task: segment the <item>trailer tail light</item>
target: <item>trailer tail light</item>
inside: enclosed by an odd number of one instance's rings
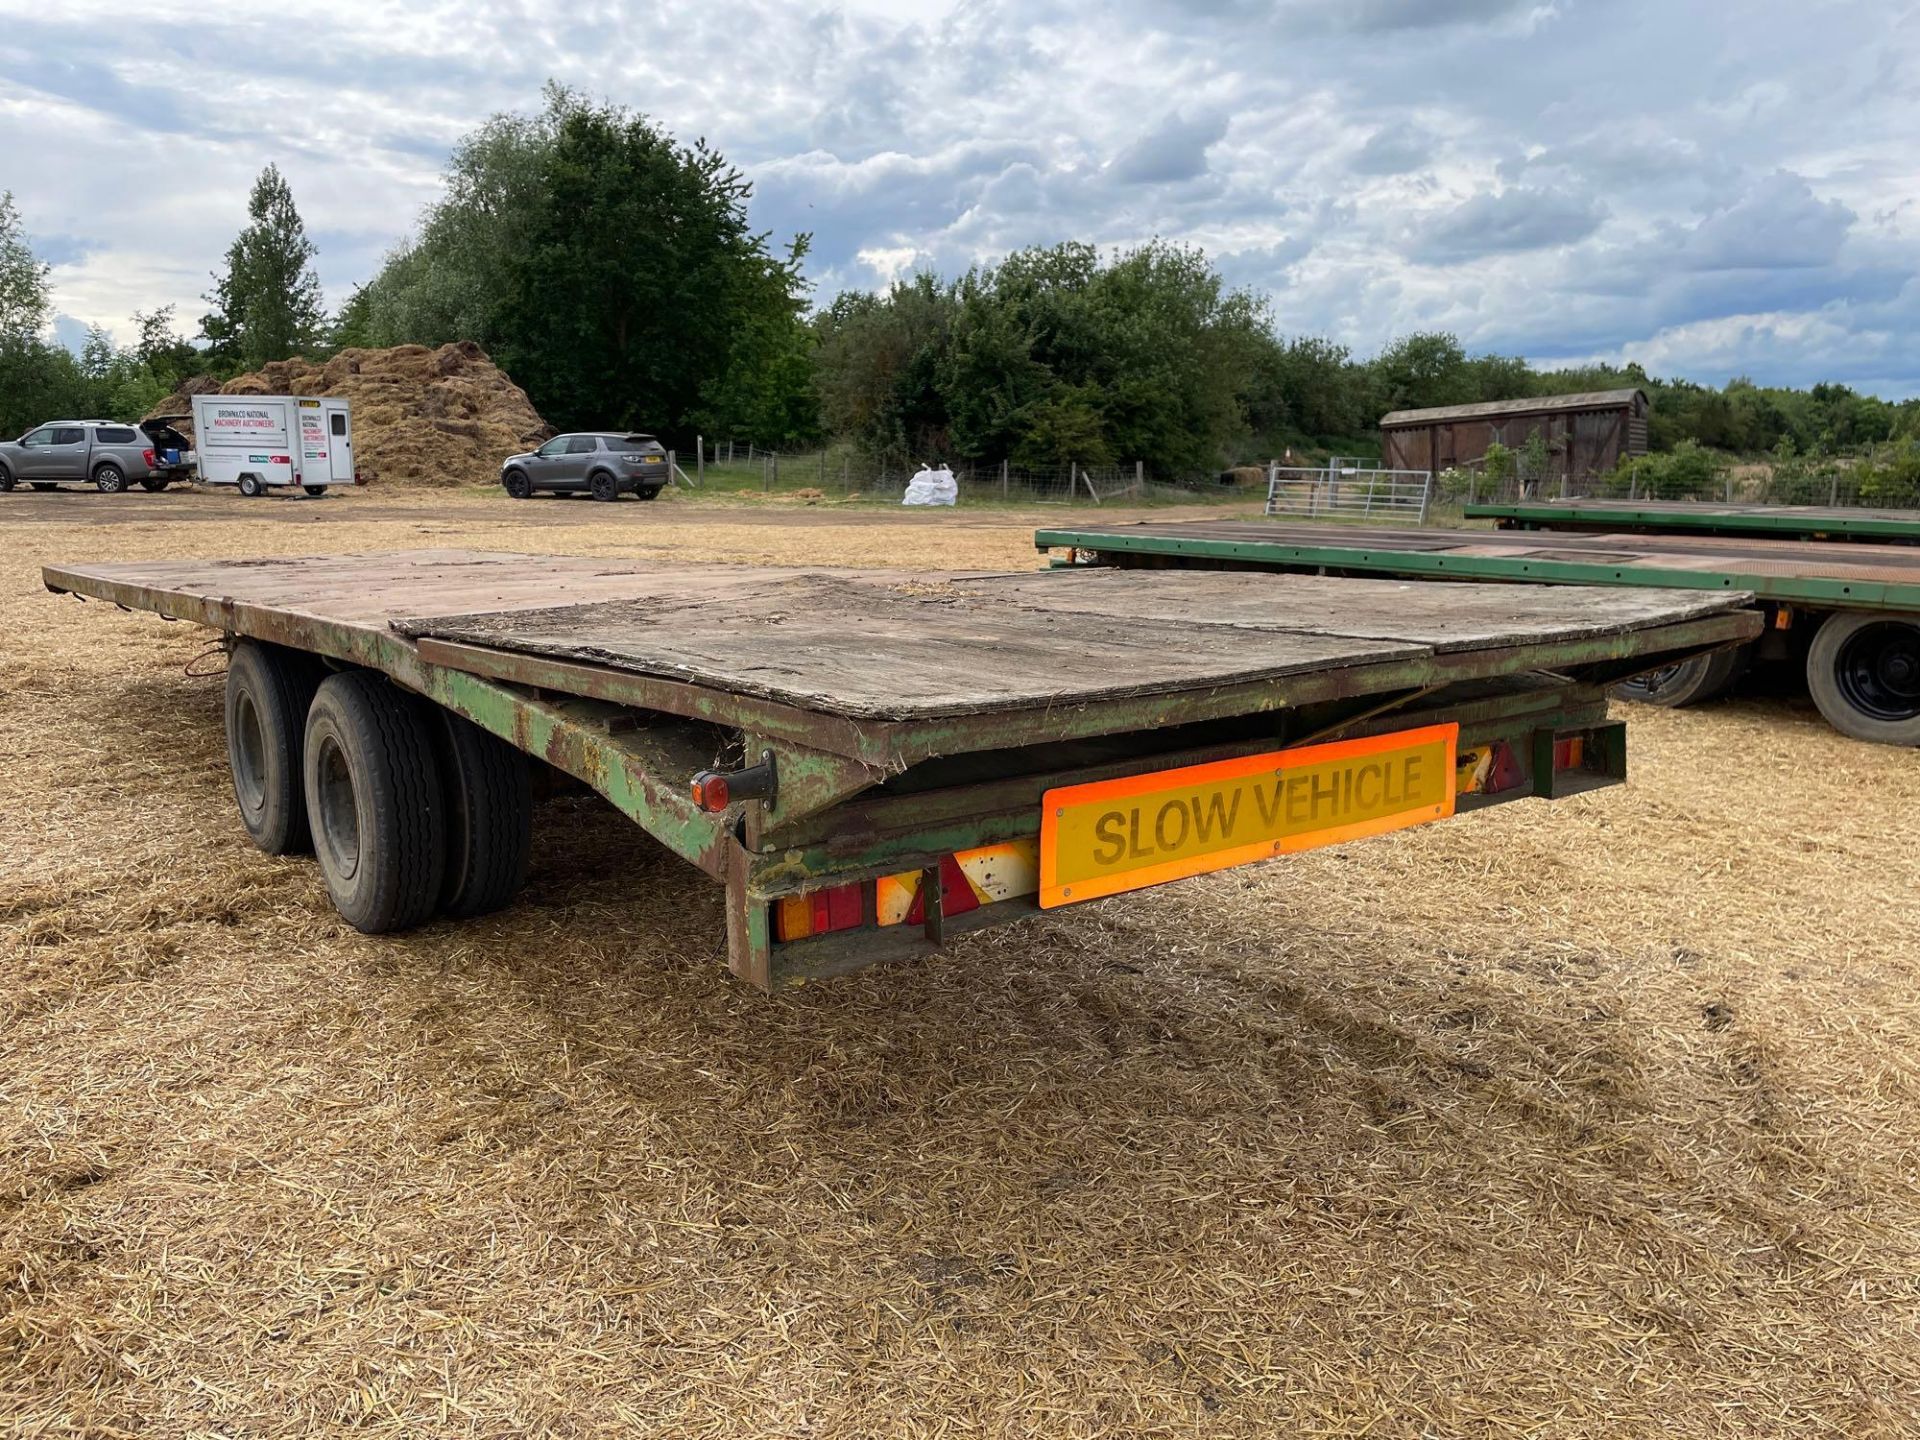
[[[731,799],[730,785],[727,775],[710,772],[703,772],[694,777],[691,786],[691,797],[696,808],[706,813],[720,813],[726,809]]]
[[[1585,747],[1584,737],[1575,736],[1556,740],[1554,747],[1553,763],[1556,771],[1580,769],[1584,764]]]
[[[865,921],[865,885],[860,881],[780,899],[775,906],[776,939],[788,942],[860,927]]]

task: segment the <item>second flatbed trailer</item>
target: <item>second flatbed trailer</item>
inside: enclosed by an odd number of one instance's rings
[[[1607,718],[1607,687],[1623,676],[1749,641],[1759,627],[1744,595],[1475,587],[1200,574],[919,574],[676,567],[583,558],[426,551],[373,556],[48,566],[47,587],[209,627],[227,638],[227,744],[242,823],[262,850],[315,852],[336,907],[370,933],[497,909],[512,899],[533,847],[531,772],[546,764],[585,782],[659,841],[725,885],[729,965],[743,980],[769,988],[928,951],[952,934],[1047,909],[1527,797],[1554,798],[1619,782],[1625,774],[1624,726]]]
[[[1065,551],[1072,564],[1138,569],[1194,568],[1621,588],[1657,587],[1746,596],[1765,626],[1753,644],[1652,671],[1637,686],[1634,697],[1671,705],[1695,703],[1723,692],[1753,658],[1799,663],[1815,702],[1828,722],[1845,734],[1878,743],[1920,746],[1920,547],[1683,536],[1290,524],[1267,522],[1153,522],[1040,530],[1035,537],[1039,549]]]
[[[1499,529],[1629,534],[1703,535],[1893,545],[1920,545],[1920,511],[1839,506],[1800,506],[1690,501],[1572,498],[1467,503],[1462,509],[1467,520],[1492,520]]]

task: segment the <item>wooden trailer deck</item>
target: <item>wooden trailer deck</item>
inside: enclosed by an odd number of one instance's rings
[[[946,574],[713,567],[450,551],[384,555],[48,566],[46,586],[378,671],[593,786],[672,849],[727,883],[730,959],[739,974],[762,985],[832,973],[939,942],[946,930],[1011,917],[1048,900],[1004,874],[1035,867],[1046,798],[1068,788],[1262,756],[1280,749],[1444,727],[1464,769],[1445,809],[1611,784],[1625,773],[1618,726],[1605,719],[1605,686],[1621,676],[1751,638],[1758,625],[1741,594],[1453,586],[1228,574]],[[708,814],[689,792],[695,773],[766,762],[777,770],[776,793]],[[792,919],[792,901],[866,885],[851,933],[817,934]],[[997,892],[964,915],[953,862],[1007,848]],[[907,895],[922,886],[910,928],[886,913],[886,884]]]
[[[1805,506],[1657,500],[1571,498],[1469,503],[1463,508],[1467,519],[1491,519],[1502,529],[1547,530],[1645,534],[1713,535],[1840,542],[1920,545],[1920,511],[1839,506]]]

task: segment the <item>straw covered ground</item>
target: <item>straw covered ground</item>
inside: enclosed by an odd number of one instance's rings
[[[390,548],[426,544],[871,565],[1032,565],[1029,516],[840,523],[829,515],[455,501],[398,510],[358,498],[281,511],[217,497],[123,508],[140,523],[104,524],[98,496],[0,527],[0,1427],[18,1435],[1370,1436],[1913,1435],[1920,1384],[1920,763],[1836,737],[1803,704],[1753,700],[1686,715],[1633,711],[1633,783],[1553,806],[1529,803],[972,936],[925,966],[875,970],[771,1000],[725,977],[717,890],[595,801],[561,800],[540,812],[537,868],[522,904],[485,922],[372,941],[335,919],[312,864],[255,854],[232,813],[205,635],[40,591],[42,561]]]

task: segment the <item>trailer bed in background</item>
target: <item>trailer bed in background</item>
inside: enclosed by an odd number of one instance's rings
[[[1483,530],[1250,522],[1162,522],[1046,529],[1035,533],[1040,550],[1067,550],[1072,565],[1147,570],[1175,567],[1339,576],[1514,582],[1560,586],[1653,587],[1747,594],[1764,621],[1764,635],[1744,655],[1654,674],[1635,697],[1669,705],[1693,703],[1723,693],[1750,661],[1797,666],[1824,717],[1841,732],[1877,743],[1920,746],[1920,546],[1700,534],[1593,533],[1523,529]]]
[[[727,883],[730,962],[761,986],[826,974],[938,943],[949,930],[1016,917],[1041,904],[1043,808],[1049,796],[1179,769],[1269,760],[1283,768],[1316,745],[1446,731],[1461,771],[1445,810],[1594,788],[1624,776],[1620,725],[1606,720],[1605,686],[1621,676],[1743,641],[1758,629],[1744,595],[1462,587],[1219,574],[948,574],[709,567],[451,551],[381,555],[47,567],[46,585],[380,673],[592,786],[673,850]],[[778,788],[710,811],[690,788],[696,774],[732,772],[743,793],[759,766]]]
[[[1500,529],[1580,531],[1621,533],[1713,535],[1920,546],[1920,511],[1839,506],[1796,506],[1688,501],[1570,498],[1468,503],[1463,509],[1466,519],[1492,519]]]

